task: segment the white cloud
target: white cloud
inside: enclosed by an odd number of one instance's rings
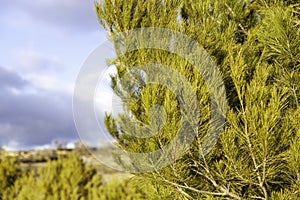
[[[111,80],[110,75],[114,75],[116,72],[116,68],[114,67],[109,67],[108,69],[103,72],[102,77],[98,77],[101,79],[98,82],[97,89],[96,87],[94,99],[95,103],[95,107],[102,111],[106,111],[108,112],[112,111],[112,107],[113,99],[115,96],[113,95],[113,91],[111,88]]]
[[[69,67],[64,66],[61,61],[57,56],[47,55],[38,52],[31,49],[24,49],[19,51],[18,55],[16,56],[16,60],[18,60],[18,66],[20,66],[18,69],[19,73],[21,73],[23,78],[31,83],[35,88],[50,91],[65,92],[72,95],[74,84],[68,79],[66,77],[68,73]],[[28,88],[28,92],[33,92],[32,88]]]
[[[50,70],[55,70],[59,69],[62,65],[60,59],[56,56],[48,55],[44,55],[41,53],[28,49],[30,50],[21,50],[18,55],[17,58],[18,58],[19,66],[28,71],[29,70],[45,70],[43,71]]]
[[[40,74],[28,74],[30,75],[25,75],[26,79],[26,80],[30,81],[32,85],[34,85],[35,88],[41,89],[46,91],[59,92],[63,92],[71,95],[73,92],[74,84],[70,82],[68,82],[58,78],[58,77]]]

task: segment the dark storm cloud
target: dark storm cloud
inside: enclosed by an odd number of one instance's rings
[[[47,23],[55,25],[60,25],[62,28],[73,29],[84,31],[95,30],[99,30],[100,26],[98,23],[96,14],[94,10],[94,0],[38,0],[34,1],[26,0],[16,0],[12,1],[0,0],[1,6],[0,11],[4,12],[7,10],[17,10],[28,14],[37,20],[41,20]]]
[[[10,147],[13,143],[13,148],[30,148],[33,146],[37,146],[49,144],[56,139],[68,141],[77,140],[77,136],[74,125],[72,113],[71,95],[60,92],[54,92],[33,88],[32,89],[29,82],[25,81],[22,77],[17,74],[0,67],[0,145],[6,146]],[[34,92],[29,91],[34,89],[38,90]]]
[[[10,87],[19,88],[27,84],[28,83],[27,81],[23,79],[15,73],[11,71],[0,66],[0,89],[4,89],[6,87]]]

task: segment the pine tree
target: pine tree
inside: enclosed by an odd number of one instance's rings
[[[50,161],[44,166],[39,167],[37,170],[31,169],[27,171],[21,171],[19,163],[14,159],[7,159],[0,164],[0,170],[1,174],[0,179],[0,199],[11,200],[9,199],[26,200],[30,200],[34,199],[43,200],[96,200],[145,199],[170,199],[171,196],[174,199],[182,199],[177,193],[169,190],[163,186],[143,181],[141,186],[141,180],[134,178],[126,178],[122,179],[118,177],[118,174],[110,175],[115,177],[104,184],[102,177],[93,166],[89,166],[85,164],[74,153],[65,158],[60,158],[56,161]]]
[[[173,191],[166,187],[157,183],[143,180],[141,180],[137,177],[133,177],[128,179],[121,180],[115,177],[113,178],[105,184],[100,187],[97,198],[96,199],[94,195],[94,199],[105,200],[145,200],[143,199],[152,200],[158,199],[165,200],[172,199],[177,200],[181,200],[186,198],[183,195],[179,194],[175,191]]]
[[[60,158],[56,161],[50,161],[43,167],[38,168],[37,172],[31,170],[18,179],[16,181],[13,189],[10,193],[5,199],[18,199],[22,200],[27,199],[36,199],[55,200],[60,199],[64,200],[83,199],[94,199],[91,192],[94,188],[99,190],[101,183],[101,175],[97,173],[96,169],[91,166],[85,165],[83,161],[75,154],[71,154],[66,158]]]
[[[104,0],[95,5],[100,22],[114,43],[118,58],[109,62],[117,67],[117,74],[112,77],[112,88],[121,99],[126,112],[115,119],[110,115],[106,115],[105,122],[107,129],[120,147],[127,151],[140,153],[153,151],[161,148],[171,141],[180,127],[180,104],[175,95],[164,86],[153,84],[139,84],[143,81],[124,81],[124,74],[128,73],[137,80],[143,80],[147,73],[134,70],[134,66],[139,66],[151,63],[157,63],[168,66],[181,74],[189,82],[197,96],[201,113],[198,122],[198,132],[193,142],[181,158],[167,167],[151,172],[138,175],[172,188],[190,199],[300,199],[300,156],[299,152],[300,132],[299,124],[300,102],[300,5],[298,1],[261,0],[251,1],[206,0],[200,1],[174,0],[166,1],[160,0],[138,1]],[[214,148],[207,155],[203,155],[202,140],[210,123],[210,102],[208,90],[204,80],[195,73],[191,64],[178,56],[169,52],[156,49],[142,49],[122,54],[131,45],[136,45],[116,37],[125,31],[146,27],[166,28],[182,33],[200,43],[213,59],[222,75],[226,90],[226,97],[228,102],[226,119],[221,136]],[[139,126],[151,124],[151,107],[157,104],[164,106],[166,117],[164,127],[158,131],[152,130],[152,136],[146,139],[132,137],[136,131],[134,126],[129,126],[129,119],[135,119]],[[133,160],[137,168],[143,166],[143,160],[139,163]]]
[[[10,193],[10,192],[14,186],[15,182],[22,176],[22,173],[19,164],[15,158],[12,158],[4,156],[0,158],[0,199],[6,199],[5,196]]]

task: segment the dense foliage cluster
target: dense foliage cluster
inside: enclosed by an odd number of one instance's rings
[[[176,96],[164,86],[152,84],[129,86],[127,82],[122,81],[122,76],[127,73],[138,79],[143,80],[147,74],[135,72],[134,67],[150,63],[158,63],[170,67],[183,75],[197,94],[201,115],[198,120],[199,126],[195,140],[185,154],[176,162],[165,168],[138,175],[142,178],[148,179],[172,188],[190,199],[300,199],[300,49],[300,2],[296,0],[281,1],[277,0],[203,0],[199,1],[177,0],[151,0],[147,1],[131,0],[104,0],[95,5],[100,22],[116,46],[117,59],[109,61],[117,67],[117,74],[112,77],[112,88],[122,100],[126,112],[117,118],[107,115],[105,122],[108,130],[124,150],[132,152],[151,152],[161,148],[170,142],[180,127],[180,109]],[[170,29],[184,34],[201,44],[210,55],[218,67],[226,87],[227,107],[226,121],[219,141],[208,155],[203,156],[201,143],[210,123],[210,108],[211,104],[205,82],[197,75],[190,63],[172,53],[172,40],[170,40],[170,52],[154,49],[144,49],[128,52],[124,56],[119,53],[132,45],[125,42],[119,47],[120,41],[114,41],[115,36],[125,31],[144,27],[156,27]],[[128,116],[135,119],[136,123],[142,126],[150,123],[150,108],[158,103],[164,107],[167,116],[163,129],[153,133],[148,139],[131,137],[135,130],[128,128]]]
[[[92,166],[86,165],[76,154],[72,153],[66,158],[60,158],[56,161],[49,161],[45,166],[41,166],[36,169],[21,169],[20,163],[15,158],[3,157],[1,158],[0,167],[0,200],[7,200],[13,199],[22,200],[31,200],[35,199],[40,200],[121,200],[163,199],[170,199],[171,197],[175,199],[181,199],[180,197],[176,198],[175,193],[158,185],[143,181],[143,185],[141,186],[141,180],[133,178],[121,178],[116,175],[109,180],[105,181],[100,173]]]

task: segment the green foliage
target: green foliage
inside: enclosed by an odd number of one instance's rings
[[[8,157],[1,157],[0,162],[0,199],[4,199],[3,197],[8,194],[13,187],[17,179],[21,177],[21,170],[16,159]]]
[[[199,131],[192,145],[181,159],[167,167],[152,173],[145,173],[138,176],[175,190],[189,199],[298,199],[300,191],[299,123],[300,103],[300,5],[298,1],[259,0],[255,1],[238,0],[234,1],[220,0],[186,1],[188,0],[172,1],[151,0],[145,1],[131,0],[127,1],[115,0],[103,0],[102,3],[96,3],[96,9],[100,22],[115,43],[118,57],[109,62],[117,67],[117,74],[112,77],[112,88],[121,99],[127,112],[115,120],[111,115],[107,115],[105,122],[108,130],[123,149],[132,152],[151,152],[162,147],[170,142],[180,127],[180,110],[176,96],[165,87],[153,84],[137,85],[122,80],[123,75],[128,71],[136,80],[142,80],[145,75],[131,69],[135,66],[139,66],[150,63],[157,63],[166,65],[182,74],[190,84],[197,95],[201,114],[199,120]],[[228,109],[225,126],[219,141],[208,155],[203,157],[201,143],[210,122],[210,105],[207,88],[201,77],[197,76],[191,65],[182,58],[162,50],[145,49],[127,53],[123,57],[119,53],[120,49],[113,37],[124,31],[141,27],[160,27],[178,31],[194,39],[206,49],[214,60],[222,74],[227,93]],[[151,123],[151,107],[158,103],[164,107],[167,117],[164,127],[159,131],[153,131],[151,138],[143,139],[130,137],[136,130],[128,125],[128,115],[132,116],[140,126]],[[124,50],[130,44],[124,43]]]
[[[136,177],[132,177],[134,178],[123,180],[113,179],[111,180],[100,188],[99,196],[99,200],[141,200],[145,199],[150,200],[154,200],[158,199],[165,200],[171,199],[178,200],[184,200],[185,198],[181,195],[167,188],[162,185],[140,179]]]
[[[106,174],[106,176],[113,176],[107,181],[103,181],[102,175],[92,166],[87,165],[74,153],[72,153],[66,157],[61,157],[56,161],[50,161],[44,166],[40,167],[36,170],[32,169],[26,171],[22,171],[19,164],[16,159],[8,158],[1,160],[0,167],[0,199],[7,200],[13,199],[22,200],[30,200],[34,199],[43,200],[114,200],[163,199],[183,199],[180,195],[175,192],[171,191],[163,186],[135,178],[135,177],[130,178],[125,177],[121,178],[113,174],[110,175]]]
[[[79,199],[88,199],[89,191],[93,189],[97,189],[101,183],[101,177],[96,171],[93,167],[85,165],[82,160],[78,158],[75,154],[71,154],[66,158],[62,158],[57,161],[52,161],[48,162],[46,166],[39,168],[37,172],[33,171],[30,171],[26,174],[25,174],[15,182],[14,189],[7,198],[10,199],[42,199],[64,199],[68,200]]]

